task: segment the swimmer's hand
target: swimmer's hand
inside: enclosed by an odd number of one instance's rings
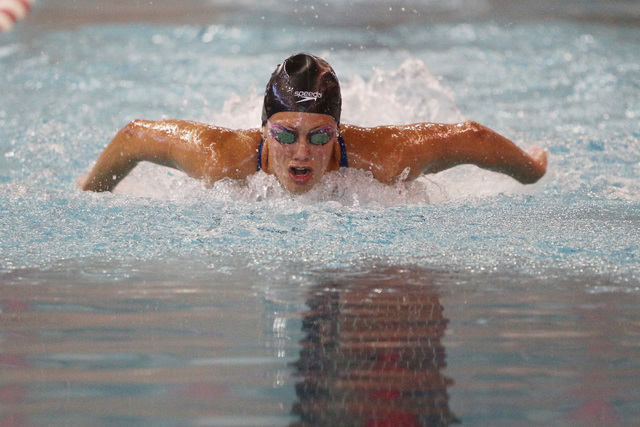
[[[90,181],[90,175],[84,174],[77,177],[75,182],[78,188],[84,191],[93,191],[97,192],[102,191],[110,191],[113,189],[106,190],[101,187],[96,185]]]
[[[87,175],[81,175],[77,177],[75,182],[76,182],[77,187],[83,190],[85,190],[85,184],[87,180]]]
[[[529,161],[528,173],[520,179],[520,182],[527,184],[535,183],[536,182],[545,175],[547,168],[547,156],[546,151],[539,147],[533,147],[526,152]]]

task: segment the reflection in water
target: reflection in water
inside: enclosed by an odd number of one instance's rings
[[[292,412],[302,420],[295,426],[444,426],[459,422],[449,408],[447,388],[453,382],[440,372],[445,366],[445,349],[441,342],[448,320],[443,317],[443,308],[434,290],[424,286],[389,286],[386,282],[384,288],[377,288],[373,285],[335,286],[316,289],[308,301],[309,311],[303,314],[303,332],[307,335],[302,342],[299,360],[295,363],[296,373],[302,380],[296,384],[297,401]]]

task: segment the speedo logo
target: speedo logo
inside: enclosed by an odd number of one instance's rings
[[[300,100],[295,103],[299,103],[311,101],[316,101],[320,98],[322,98],[322,93],[318,92],[302,91],[297,91],[293,93],[295,97],[301,98]]]

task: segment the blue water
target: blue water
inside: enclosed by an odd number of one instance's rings
[[[572,425],[594,419],[609,425],[629,425],[640,420],[640,340],[640,62],[640,31],[618,14],[618,24],[564,20],[464,19],[472,10],[434,5],[407,7],[378,3],[369,13],[355,16],[341,6],[334,20],[323,4],[305,1],[295,11],[278,15],[248,2],[213,25],[106,24],[41,30],[24,25],[0,37],[0,412],[3,422],[27,425],[285,425],[302,420],[320,425],[368,423],[355,415],[392,401],[396,419],[437,426],[434,420],[416,412],[434,392],[446,403],[437,410],[466,425]],[[259,173],[244,183],[223,180],[210,189],[176,171],[142,164],[111,195],[80,192],[76,184],[115,133],[133,118],[197,120],[232,127],[259,127],[260,94],[275,65],[295,51],[309,51],[329,59],[341,80],[344,93],[343,122],[364,125],[472,119],[489,126],[525,148],[541,146],[549,152],[549,173],[537,184],[524,187],[509,178],[467,166],[392,187],[383,186],[357,170],[329,175],[318,188],[303,196],[287,195],[271,177]],[[305,371],[306,349],[318,332],[309,332],[315,299],[333,301],[348,314],[352,295],[364,295],[361,334],[395,313],[409,313],[393,326],[391,342],[401,335],[402,351],[381,354],[374,340],[359,354],[347,344],[335,347],[325,370]],[[354,319],[324,308],[335,342],[367,341],[344,332]],[[403,381],[397,367],[412,366],[412,391],[381,393],[375,381]],[[362,360],[380,361],[384,374],[367,375],[367,386],[346,376]],[[410,316],[443,305],[436,332],[421,329]],[[404,357],[409,348],[441,355],[428,364]],[[319,378],[328,378],[322,395],[300,391]],[[440,22],[425,17],[430,9],[456,18]],[[386,294],[404,297],[378,304],[376,298]],[[440,387],[424,381],[435,376]]]

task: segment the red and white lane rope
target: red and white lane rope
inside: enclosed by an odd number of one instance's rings
[[[34,0],[0,0],[0,32],[10,30],[16,22],[24,18],[30,9]]]

